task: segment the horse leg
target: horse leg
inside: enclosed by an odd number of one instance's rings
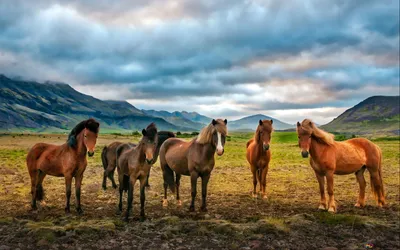
[[[66,192],[66,202],[65,211],[66,213],[70,213],[70,204],[71,188],[72,180],[72,176],[65,176]]]
[[[106,190],[107,189],[106,185],[107,177],[107,170],[104,170],[103,176],[103,180],[102,185],[103,190]]]
[[[180,200],[180,196],[179,192],[180,182],[181,176],[180,174],[176,174],[176,189],[177,187],[176,193],[177,191],[176,197],[177,201],[177,205],[180,206],[182,205],[182,201]]]
[[[266,188],[266,182],[268,170],[268,166],[267,166],[261,171],[260,169],[261,175],[261,181],[260,186],[262,186],[262,199],[267,199]]]
[[[259,168],[257,168],[257,172],[255,173],[257,173],[257,177],[259,184],[260,189],[259,193],[262,193],[263,192],[262,177],[262,170]]]
[[[112,183],[112,186],[115,190],[117,187],[117,185],[114,178],[115,168],[110,172],[109,177]]]
[[[37,209],[36,200],[36,189],[37,175],[37,171],[32,171],[31,173],[30,171],[31,183],[31,193],[32,197],[31,206],[32,210],[36,210]]]
[[[207,208],[206,197],[207,199],[207,188],[210,177],[210,173],[208,173],[201,176],[202,182],[202,201],[201,210],[202,212],[206,212],[208,211]]]
[[[129,178],[129,186],[128,190],[127,209],[125,220],[128,222],[129,221],[129,217],[132,209],[133,198],[134,184],[135,186],[136,179],[133,178],[133,176]]]
[[[195,210],[195,208],[194,203],[195,205],[195,200],[197,193],[197,180],[199,176],[199,175],[196,171],[192,171],[191,174],[191,204],[189,210],[190,212],[194,212]]]
[[[150,170],[146,178],[146,182],[145,186],[148,188],[150,188],[149,180],[150,174]]]
[[[256,190],[257,184],[257,169],[255,167],[251,166],[251,168],[253,176],[253,189],[252,196],[253,198],[257,198],[257,194]]]
[[[334,197],[333,189],[334,185],[333,175],[334,175],[333,171],[329,171],[326,173],[327,185],[328,193],[329,197],[328,206],[328,212],[333,213],[337,212],[336,211],[336,205]]]
[[[320,203],[318,209],[322,210],[326,210],[326,205],[325,188],[325,176],[320,174],[321,173],[315,172],[315,174],[319,184],[320,196]]]
[[[364,207],[365,205],[365,194],[366,182],[364,176],[365,167],[363,167],[355,173],[357,181],[358,181],[359,185],[359,197],[357,202],[355,205],[355,207]]]
[[[75,177],[75,182],[76,204],[76,210],[78,214],[82,214],[83,212],[82,208],[81,207],[81,198],[80,200],[81,194],[81,186],[83,177],[83,173],[81,173],[76,176]]]
[[[119,172],[118,170],[119,189],[119,201],[117,213],[118,214],[122,213],[122,199],[124,188],[124,184],[123,179],[124,175],[120,173]]]
[[[144,209],[145,201],[145,190],[147,182],[147,177],[141,177],[140,180],[140,201],[141,205],[140,216],[140,221],[144,221],[145,219],[145,213]]]

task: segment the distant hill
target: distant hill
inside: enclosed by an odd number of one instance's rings
[[[200,114],[196,112],[192,112],[182,111],[181,114],[184,117],[194,122],[197,122],[202,124],[207,125],[211,122],[213,118],[208,117]],[[220,117],[214,117],[217,118],[222,118]]]
[[[162,118],[167,121],[173,124],[180,124],[181,126],[193,128],[197,130],[199,130],[205,126],[205,124],[193,121],[181,112],[176,111],[174,112],[163,111],[147,110],[141,110],[143,113],[150,116]],[[207,124],[210,123],[212,119],[210,118]],[[188,114],[190,113],[184,112]]]
[[[183,126],[178,123],[172,124],[161,118],[147,115],[133,106],[126,102],[114,101],[103,101],[81,93],[77,91],[67,84],[49,82],[41,83],[30,81],[15,80],[8,78],[4,75],[0,75],[0,131],[34,131],[38,132],[45,131],[51,132],[69,130],[79,122],[90,117],[94,117],[100,121],[102,131],[140,130],[152,122],[156,123],[159,129],[165,130],[184,131],[190,131],[197,130],[197,128]]]
[[[394,134],[399,135],[400,131],[400,114],[399,110],[400,106],[400,96],[372,96],[363,101],[351,108],[347,110],[328,124],[321,126],[321,128],[331,132],[335,132],[359,134]]]
[[[257,128],[259,120],[263,120],[267,119],[269,120],[273,119],[273,126],[275,130],[283,130],[288,129],[296,127],[295,126],[281,121],[277,119],[267,116],[260,114],[256,114],[258,115],[254,115],[242,118],[234,121],[228,122],[228,126],[229,130],[244,131],[253,131]]]

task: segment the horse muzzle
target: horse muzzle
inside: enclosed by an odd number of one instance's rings
[[[302,151],[301,154],[303,158],[308,158],[309,154],[308,151]]]
[[[220,150],[217,150],[216,152],[218,156],[222,156],[224,153],[224,149]]]
[[[88,151],[88,156],[91,157],[94,155],[94,152]]]
[[[151,164],[153,163],[153,159],[147,159],[146,157],[146,163],[150,165]]]
[[[270,145],[268,144],[263,144],[263,147],[264,151],[268,151],[270,147]]]

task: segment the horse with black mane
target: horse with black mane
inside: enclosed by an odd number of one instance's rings
[[[123,191],[128,191],[128,199],[127,210],[125,219],[128,220],[132,208],[133,196],[133,189],[136,182],[138,179],[140,182],[140,198],[141,204],[140,219],[144,221],[145,215],[144,211],[145,195],[145,186],[147,179],[147,177],[154,162],[154,157],[156,150],[156,146],[158,142],[158,137],[156,125],[152,123],[146,127],[148,128],[142,130],[143,137],[136,146],[123,152],[118,158],[117,167],[120,187],[119,188],[119,207],[118,205],[119,212],[122,212],[122,197]]]
[[[107,187],[106,183],[107,177],[111,180],[113,188],[117,188],[114,178],[114,174],[117,164],[118,158],[124,151],[134,147],[137,145],[134,143],[130,143],[114,142],[109,145],[104,147],[102,153],[101,157],[104,170],[102,186],[105,191]],[[157,162],[158,157],[160,148],[162,144],[166,139],[175,137],[175,133],[168,131],[160,131],[156,134],[158,134],[158,141],[155,154],[154,155],[153,164]],[[149,183],[149,179],[150,173],[149,173],[147,178],[146,187],[150,187]]]
[[[197,193],[197,180],[200,176],[202,180],[202,200],[201,211],[207,211],[207,205],[206,201],[207,195],[207,187],[210,176],[215,164],[214,154],[223,155],[224,151],[225,139],[227,135],[227,120],[213,119],[211,123],[202,129],[198,137],[188,142],[177,138],[171,138],[166,140],[162,145],[160,151],[160,164],[163,172],[164,184],[164,195],[163,206],[168,206],[167,193],[168,186],[172,192],[176,192],[176,196],[179,206],[181,203],[179,193],[180,181],[181,175],[191,176],[191,194],[192,198],[189,210],[194,211],[195,209],[194,204]],[[174,176],[174,172],[176,176],[176,181]]]
[[[44,193],[42,183],[46,175],[61,177],[65,177],[66,191],[66,201],[65,212],[70,213],[70,202],[72,178],[75,178],[76,204],[76,209],[79,214],[83,212],[80,199],[81,193],[81,187],[83,175],[87,165],[86,154],[90,157],[94,156],[94,152],[99,130],[99,123],[95,120],[91,118],[79,123],[69,134],[67,142],[61,145],[55,145],[44,143],[38,143],[34,145],[28,153],[26,160],[31,180],[31,187],[32,201],[31,205],[33,210],[37,209],[36,201],[41,201],[44,197]]]

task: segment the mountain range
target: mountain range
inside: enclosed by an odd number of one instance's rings
[[[102,133],[115,132],[129,132],[140,130],[145,127],[151,122],[155,122],[160,130],[167,130],[187,132],[192,131],[198,131],[213,119],[195,112],[179,111],[172,112],[138,109],[126,101],[100,100],[77,91],[67,84],[51,82],[40,83],[33,81],[26,81],[18,79],[12,79],[0,74],[0,131],[7,132],[29,131],[36,132],[64,132],[68,131],[79,122],[90,117],[94,117],[101,122]],[[375,96],[367,99],[345,112],[331,122],[320,127],[332,132],[363,134],[369,134],[379,132],[394,134],[399,134],[399,96]],[[295,126],[265,115],[259,114],[228,122],[228,130],[233,131],[254,131],[259,120],[272,119],[275,130],[293,129]]]
[[[359,135],[368,134],[393,134],[400,135],[400,96],[373,96],[368,98],[351,108],[347,110],[332,121],[320,127],[326,130],[332,132],[347,133],[351,133]]]

